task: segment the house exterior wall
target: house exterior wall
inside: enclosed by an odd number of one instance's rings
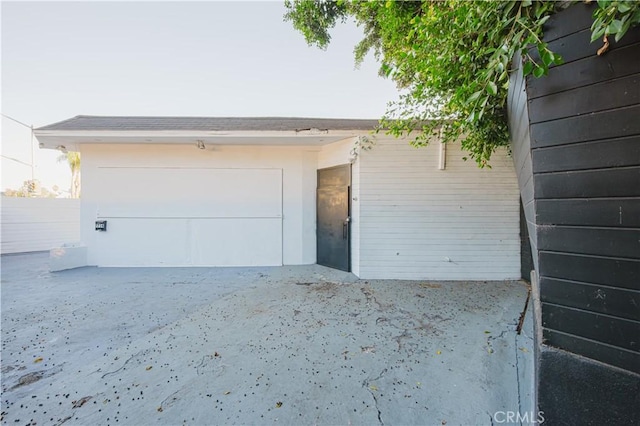
[[[535,208],[533,218],[536,244],[531,247],[535,252],[541,310],[543,339],[546,346],[558,348],[629,371],[640,374],[640,352],[638,342],[640,326],[638,273],[640,269],[640,125],[640,28],[631,29],[619,43],[612,43],[606,55],[596,56],[589,36],[594,5],[577,4],[549,19],[551,32],[545,32],[545,42],[565,59],[563,63],[551,68],[547,76],[538,79],[528,76],[524,82],[526,91],[521,95],[527,104],[527,114],[520,125],[529,129],[530,141],[513,138],[513,147],[522,151],[519,157],[530,156],[533,187],[531,193]]]
[[[491,163],[492,168],[479,169],[473,161],[464,161],[459,145],[448,145],[446,155],[446,166],[444,170],[438,170],[439,146],[436,142],[417,150],[406,141],[387,137],[378,137],[372,149],[360,152],[358,159],[359,191],[359,274],[361,278],[394,279],[487,280],[518,279],[520,275],[519,191],[512,160],[504,150],[494,153]]]
[[[97,232],[93,229],[106,193],[112,190],[99,171],[105,168],[186,168],[282,169],[282,262],[287,265],[315,263],[316,259],[316,170],[352,162],[351,232],[351,265],[353,274],[364,278],[434,279],[510,279],[519,277],[520,258],[518,189],[512,160],[503,152],[495,153],[491,169],[479,170],[474,162],[463,162],[463,153],[455,146],[448,146],[446,170],[438,170],[438,144],[415,150],[407,141],[378,136],[372,149],[354,153],[355,137],[321,147],[235,146],[213,146],[201,151],[190,145],[89,144],[80,146],[83,156],[82,242],[88,246],[89,265],[101,264],[96,245]],[[109,193],[109,200],[126,199],[125,195]],[[174,205],[158,215],[169,215]],[[206,184],[199,182],[202,190],[206,192]]]
[[[128,201],[125,187],[122,194],[113,193],[110,183],[101,178],[101,169],[110,167],[137,168],[232,169],[282,169],[282,263],[288,265],[315,263],[315,177],[317,162],[317,148],[282,147],[268,146],[263,147],[247,146],[213,146],[201,151],[193,145],[140,145],[120,144],[90,145],[81,145],[82,156],[83,186],[81,230],[81,239],[88,248],[88,264],[100,265],[101,261],[97,247],[97,232],[94,228],[94,221],[98,219],[102,201],[109,190],[108,198],[113,205],[120,200],[126,204],[129,214],[135,215],[135,203]],[[160,204],[156,213],[158,217],[171,218],[180,206]],[[207,189],[206,182],[194,182],[205,194]],[[140,200],[139,211],[147,211],[148,206],[144,206],[144,200]],[[156,197],[162,189],[150,187]],[[172,238],[163,234],[163,238]],[[176,237],[181,232],[176,230]],[[153,245],[153,241],[145,243]]]
[[[8,197],[2,197],[1,206],[2,229],[1,234],[1,254],[41,251],[47,250],[65,243],[76,242],[80,240],[80,200],[76,199],[21,198]]]
[[[340,165],[348,164],[350,162],[357,138],[348,138],[343,140],[322,146],[317,155],[317,168],[322,169]]]
[[[544,25],[544,41],[553,52],[563,57],[563,63],[552,67],[544,78],[523,77],[517,59],[514,63],[508,103],[512,147],[520,181],[523,201],[531,236],[531,248],[535,262],[532,290],[538,332],[535,336],[537,408],[550,424],[640,424],[637,391],[640,387],[640,352],[638,342],[640,331],[640,280],[640,120],[640,61],[640,28],[631,28],[619,42],[609,38],[610,48],[603,56],[595,53],[603,42],[590,40],[595,4],[577,3],[552,16]],[[536,60],[535,47],[528,52]]]

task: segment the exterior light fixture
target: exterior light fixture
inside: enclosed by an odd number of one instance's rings
[[[328,134],[330,130],[326,129],[312,128],[308,128],[306,129],[296,129],[295,132],[298,133],[302,133],[307,135],[311,135]]]
[[[439,136],[440,135],[439,155],[438,168],[440,170],[445,170],[446,168],[446,143],[442,142],[444,135],[444,130],[445,132],[444,126],[440,128]]]
[[[63,153],[67,153],[67,150],[65,146],[63,145],[59,145],[55,148]]]

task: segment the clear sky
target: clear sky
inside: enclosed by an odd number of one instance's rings
[[[325,52],[308,46],[302,36],[283,20],[283,2],[2,2],[1,16],[2,56],[2,112],[24,123],[37,127],[80,115],[270,116],[361,118],[380,118],[387,103],[398,98],[395,84],[376,75],[378,66],[371,54],[359,69],[354,68],[353,49],[362,32],[352,23],[338,26],[333,33],[333,42]],[[56,163],[58,151],[40,150],[35,146],[36,177],[47,187],[55,185],[68,189],[70,172],[65,164]],[[29,163],[31,159],[29,130],[2,117],[2,154]],[[19,187],[31,174],[30,167],[2,158],[2,189]]]

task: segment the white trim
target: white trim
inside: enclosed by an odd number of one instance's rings
[[[446,143],[440,142],[439,147],[439,160],[438,169],[441,170],[445,170],[446,168]]]
[[[193,130],[187,131],[176,131],[172,130],[154,131],[133,131],[129,130],[125,131],[83,130],[79,131],[61,130],[33,130],[36,137],[42,136],[43,137],[51,136],[62,137],[85,137],[89,138],[98,137],[115,137],[119,138],[140,137],[173,137],[188,138],[214,136],[239,137],[294,137],[299,138],[325,136],[337,136],[350,137],[361,135],[369,134],[372,130],[329,130],[319,133],[304,131],[197,131]]]
[[[81,144],[193,144],[202,143],[206,145],[243,145],[300,146],[319,147],[358,136],[369,134],[371,131],[355,130],[329,130],[321,133],[302,131],[170,131],[84,131],[35,130],[34,135],[38,139],[40,148],[57,149],[64,149],[70,151],[78,151]]]

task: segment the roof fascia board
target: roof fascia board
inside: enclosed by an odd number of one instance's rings
[[[168,131],[164,130],[160,131],[133,131],[129,130],[123,131],[81,130],[34,130],[35,137],[62,137],[85,138],[119,138],[154,137],[172,137],[190,139],[202,137],[203,138],[215,136],[233,137],[291,137],[304,138],[305,136],[316,137],[323,135],[335,137],[340,136],[348,137],[358,135],[364,135],[372,133],[373,129],[371,131],[365,130],[338,130],[272,131]]]

